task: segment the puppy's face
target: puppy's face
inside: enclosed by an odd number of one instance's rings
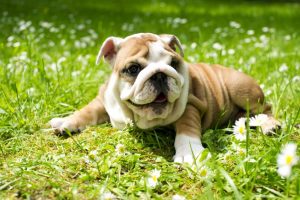
[[[185,80],[186,67],[180,55],[175,50],[175,43],[173,44],[165,40],[164,36],[160,36],[152,34],[137,34],[121,40],[118,46],[114,51],[118,51],[117,52],[111,63],[113,66],[113,74],[115,81],[115,92],[122,103],[132,111],[134,115],[149,121],[159,119],[164,119],[169,117],[176,108],[176,103],[181,96]],[[177,39],[177,44],[180,45]]]
[[[121,48],[119,54],[116,59],[115,69],[120,79],[119,86],[121,99],[133,112],[150,120],[157,118],[166,118],[171,112],[175,102],[180,95],[184,80],[180,72],[183,62],[180,56],[160,39],[149,36],[144,36],[144,37],[128,39]]]

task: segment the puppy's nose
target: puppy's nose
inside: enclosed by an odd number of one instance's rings
[[[165,81],[167,77],[167,75],[161,72],[159,72],[155,74],[150,78],[152,81]]]

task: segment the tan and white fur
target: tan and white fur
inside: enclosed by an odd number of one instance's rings
[[[142,129],[149,129],[169,125],[173,126],[176,132],[175,145],[176,153],[174,157],[175,162],[185,162],[192,163],[195,156],[199,155],[203,149],[200,138],[202,132],[209,128],[223,125],[244,115],[248,107],[251,114],[266,113],[269,117],[268,122],[262,126],[263,131],[268,132],[280,124],[272,117],[270,105],[264,103],[264,95],[258,84],[250,77],[238,71],[218,65],[198,64],[189,64],[183,60],[183,52],[180,42],[176,36],[170,35],[159,35],[148,33],[141,33],[122,38],[110,37],[105,40],[99,52],[97,59],[97,64],[103,56],[112,68],[112,73],[108,81],[100,88],[98,96],[85,107],[71,115],[64,118],[55,118],[50,121],[51,126],[58,132],[68,130],[74,132],[82,130],[88,126],[111,121],[112,126],[121,129],[125,127],[129,122]]]

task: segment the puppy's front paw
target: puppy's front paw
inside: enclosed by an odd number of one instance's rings
[[[262,124],[261,129],[262,127],[262,132],[267,135],[270,135],[275,133],[275,131],[281,128],[281,126],[280,122],[273,118],[269,118],[267,121]]]
[[[184,163],[193,164],[195,159],[199,157],[199,156],[202,152],[205,149],[201,146],[203,145],[190,145],[192,146],[187,146],[180,148],[177,151],[176,149],[176,154],[174,156],[174,162],[180,163]]]
[[[173,158],[174,158],[174,162],[180,163],[184,163],[193,164],[195,159],[201,154],[204,149],[199,138],[195,138],[185,135],[183,135],[179,134],[178,136],[177,134],[175,141],[175,145],[176,153]]]
[[[73,132],[78,132],[84,128],[82,127],[80,127],[76,120],[71,117],[66,117],[64,118],[53,118],[49,123],[52,128],[58,133],[62,133],[68,130],[68,131]]]

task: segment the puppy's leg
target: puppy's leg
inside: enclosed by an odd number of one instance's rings
[[[190,164],[192,164],[195,156],[195,158],[200,155],[204,148],[203,147],[200,139],[201,131],[201,122],[200,118],[201,118],[199,111],[193,106],[189,104],[188,104],[184,113],[179,120],[175,122],[176,133],[175,144],[174,144],[176,152],[175,156],[174,157],[174,162],[178,162],[181,163],[186,162]]]
[[[245,112],[248,108],[251,115],[254,115],[263,113],[268,115],[268,120],[261,126],[263,133],[267,134],[271,133],[280,126],[280,122],[276,120],[272,114],[271,105],[265,103],[264,96],[263,92],[257,83],[252,78],[248,76],[240,73],[238,78],[227,79],[226,85],[230,95],[230,97],[234,103]]]
[[[83,130],[86,126],[91,125],[100,124],[98,123],[103,123],[109,120],[108,114],[107,114],[103,104],[102,99],[100,95],[104,93],[104,88],[103,85],[100,89],[99,94],[96,98],[87,105],[80,110],[75,112],[69,116],[62,118],[54,118],[49,122],[52,128],[53,128],[58,132],[62,132],[66,130],[68,130],[71,132],[77,132]]]

